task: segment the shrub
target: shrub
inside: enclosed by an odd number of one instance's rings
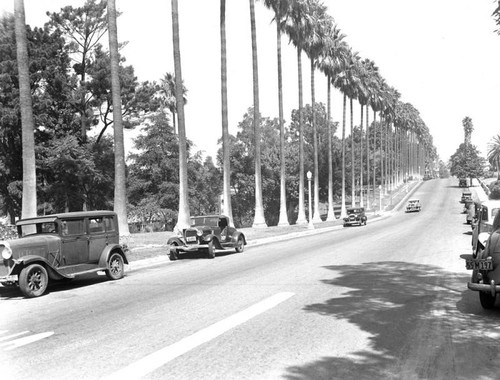
[[[500,199],[500,181],[496,181],[492,183],[488,186],[488,187],[490,191],[489,198],[495,200]]]

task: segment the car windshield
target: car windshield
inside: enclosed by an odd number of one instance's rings
[[[42,222],[44,223],[28,224],[18,226],[19,232],[19,236],[22,237],[29,235],[37,234],[52,233],[57,234],[57,224],[54,222]]]
[[[202,225],[210,226],[214,226],[214,227],[218,226],[219,218],[217,217],[194,217],[192,218],[191,219],[191,226],[204,226]]]
[[[347,210],[348,214],[357,214],[363,212],[363,209],[360,209],[357,208],[353,209],[349,209]]]

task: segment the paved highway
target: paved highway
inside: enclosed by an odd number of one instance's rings
[[[391,217],[375,222],[369,219],[367,227],[351,227],[307,237],[250,248],[241,254],[220,255],[215,259],[188,259],[130,272],[124,279],[114,282],[96,276],[51,287],[44,297],[25,300],[17,293],[1,291],[0,296],[0,371],[2,378],[83,379],[105,378],[196,379],[496,379],[500,370],[499,344],[500,330],[500,307],[488,312],[481,308],[477,294],[466,289],[469,276],[459,255],[470,252],[470,227],[465,224],[456,179],[426,181],[413,195],[421,200],[423,208],[420,213],[395,212]]]

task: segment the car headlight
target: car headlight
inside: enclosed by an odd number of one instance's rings
[[[12,256],[12,250],[7,242],[4,242],[0,244],[1,250],[2,248],[2,258],[5,260],[9,260]]]
[[[203,231],[201,230],[197,230],[197,236],[201,237],[203,235]]]

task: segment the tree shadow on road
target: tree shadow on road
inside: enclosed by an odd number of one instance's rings
[[[342,297],[329,299],[326,303],[306,305],[305,311],[345,320],[369,335],[369,345],[365,350],[357,351],[341,357],[325,357],[302,366],[289,367],[283,377],[290,380],[307,379],[444,379],[497,378],[500,370],[500,358],[497,353],[500,334],[500,308],[488,311],[481,309],[477,293],[467,290],[466,286],[469,276],[446,271],[438,267],[402,262],[379,262],[360,265],[326,267],[335,272],[331,279],[322,280],[326,284],[348,288]]]

